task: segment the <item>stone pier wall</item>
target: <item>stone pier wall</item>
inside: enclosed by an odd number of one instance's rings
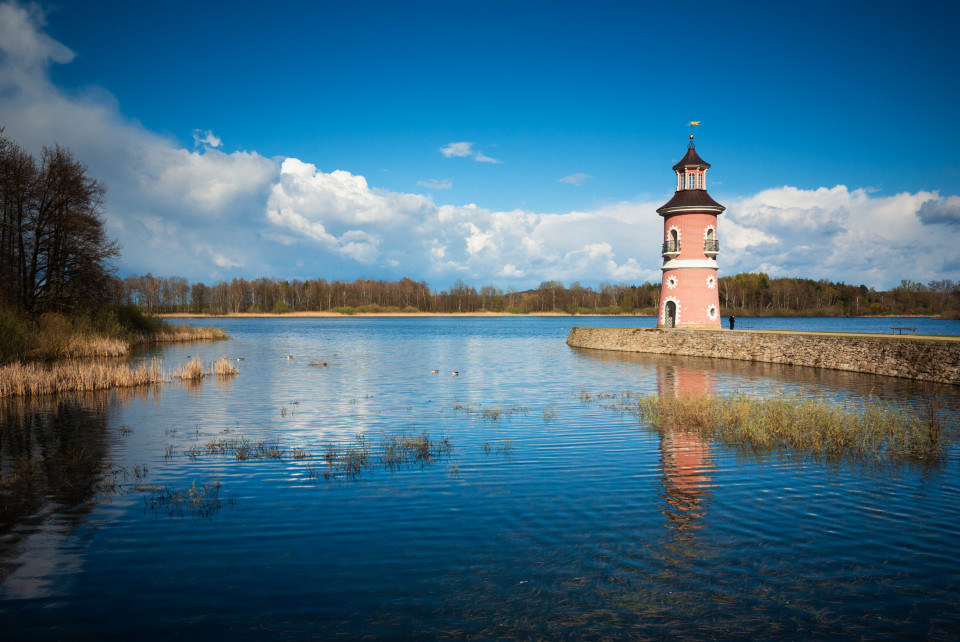
[[[607,350],[720,358],[816,367],[868,373],[942,383],[960,385],[960,342],[926,337],[843,335],[762,331],[711,331],[617,328],[573,327],[566,342],[573,347]]]

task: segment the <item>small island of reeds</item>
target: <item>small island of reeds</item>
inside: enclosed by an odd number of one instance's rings
[[[947,418],[942,401],[929,396],[920,408],[909,408],[892,404],[873,397],[852,406],[826,400],[789,397],[760,398],[741,393],[724,396],[717,395],[663,396],[625,392],[593,394],[580,392],[582,402],[597,402],[614,410],[633,413],[657,432],[686,431],[750,454],[761,455],[776,453],[809,456],[816,459],[866,462],[939,461],[958,436],[958,426]]]

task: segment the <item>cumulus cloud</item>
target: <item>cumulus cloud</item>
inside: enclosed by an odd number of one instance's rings
[[[417,181],[417,185],[425,188],[439,190],[450,189],[454,186],[451,181],[446,179],[442,180],[435,179]]]
[[[931,199],[922,203],[919,209],[918,214],[921,221],[925,224],[935,224],[960,225],[960,197],[956,196],[951,196],[946,198]]]
[[[365,264],[372,264],[381,256],[380,247],[383,235],[416,224],[419,212],[436,208],[426,196],[392,192],[370,188],[365,178],[342,170],[326,173],[318,170],[315,165],[293,158],[287,158],[282,162],[279,181],[272,186],[266,208],[267,220],[295,235],[319,244],[328,250]]]
[[[880,288],[889,287],[905,278],[925,281],[949,276],[946,259],[953,256],[960,234],[953,231],[931,234],[928,223],[952,223],[960,210],[958,197],[941,198],[934,192],[902,193],[890,196],[877,196],[864,189],[850,189],[843,185],[809,191],[787,186],[767,190],[732,202],[721,219],[719,238],[721,242],[720,263],[731,272],[762,270],[778,276],[803,276],[861,283]]]
[[[578,172],[558,179],[558,182],[570,184],[575,185],[581,185],[588,179],[592,176],[582,172]]]
[[[651,249],[650,262],[636,260],[637,239],[647,239],[650,248],[659,248],[661,220],[653,212],[655,204],[612,204],[591,212],[544,214],[526,211],[492,211],[473,204],[438,206],[428,197],[373,188],[361,177],[342,171],[323,172],[311,164],[290,157],[282,163],[280,179],[270,190],[266,217],[283,233],[301,241],[305,253],[324,253],[365,266],[374,266],[385,272],[444,281],[462,278],[488,282],[497,278],[522,285],[548,279],[655,279],[659,274],[659,256]]]

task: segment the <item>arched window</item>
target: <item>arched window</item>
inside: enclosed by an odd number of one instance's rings
[[[706,230],[704,245],[704,251],[709,254],[716,254],[718,251],[718,243],[715,237],[715,230],[711,227]]]

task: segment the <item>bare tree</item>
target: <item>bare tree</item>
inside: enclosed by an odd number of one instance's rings
[[[119,246],[106,236],[101,212],[106,189],[102,183],[86,175],[86,165],[74,160],[70,152],[59,145],[44,149],[39,163],[21,148],[4,137],[0,129],[0,245],[1,299],[25,312],[61,311],[104,303],[113,296],[113,270],[110,261],[119,255]]]

